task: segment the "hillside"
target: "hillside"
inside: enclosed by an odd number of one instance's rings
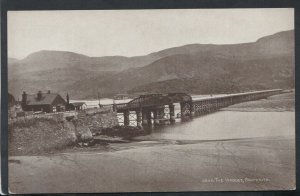
[[[91,79],[89,78],[96,77],[109,77],[116,72],[110,71],[91,71],[83,69],[75,68],[53,68],[55,69],[48,70],[28,72],[24,72],[23,74],[13,75],[11,74],[9,77],[8,87],[12,93],[16,97],[21,96],[22,91],[26,90],[25,91],[29,93],[35,93],[41,90],[45,91],[50,90],[54,92],[62,93],[64,95],[71,90],[67,87],[71,85],[76,81],[87,81]],[[79,94],[85,92],[76,91],[76,96],[81,95]],[[73,89],[77,90],[76,85]],[[73,98],[73,94],[69,95]]]
[[[147,56],[137,57],[111,56],[99,57],[91,57],[71,52],[63,51],[52,51],[44,50],[30,54],[26,58],[19,60],[13,58],[9,58],[9,65],[13,72],[17,72],[26,66],[26,70],[22,71],[31,72],[36,71],[51,70],[57,68],[67,68],[84,69],[92,71],[118,71],[127,69],[132,67],[136,67],[143,66],[155,60],[153,56],[145,57]]]
[[[113,78],[94,78],[88,81],[75,83],[70,89],[74,89],[75,85],[79,89],[84,89],[86,84],[100,88],[103,94],[111,95],[117,93],[123,93],[127,92],[131,93],[140,92],[171,92],[210,93],[238,92],[250,90],[273,88],[294,88],[294,54],[293,31],[287,31],[260,39],[256,42],[252,43],[229,45],[201,45],[197,44],[164,50],[150,55],[159,55],[163,56],[169,54],[186,52],[186,54],[179,54],[166,56],[146,66],[139,68],[134,68],[115,74]],[[91,96],[94,89],[86,90],[87,97]]]
[[[85,85],[89,82],[88,86],[96,86],[101,89],[102,94],[111,95],[117,93],[121,93],[152,92],[156,93],[179,92],[186,92],[200,94],[215,93],[238,92],[257,89],[280,88],[292,88],[294,85],[294,62],[292,58],[283,56],[274,58],[251,60],[235,60],[222,57],[209,57],[205,55],[176,55],[163,58],[143,68],[130,69],[114,75],[114,78],[109,77],[105,79],[95,79],[84,82],[77,82],[69,88],[74,89],[75,85],[77,89],[86,89]],[[90,97],[96,89],[92,88],[84,92]]]
[[[89,57],[69,52],[47,51],[41,51],[33,54],[22,60],[14,61],[9,66],[9,89],[14,95],[20,93],[23,88],[32,91],[48,88],[69,92],[77,98],[91,98],[96,96],[95,92],[100,91],[102,96],[111,96],[116,93],[151,92],[169,92],[212,93],[233,92],[271,88],[294,88],[294,30],[278,33],[258,39],[257,42],[225,45],[201,44],[194,44],[162,50],[145,56],[131,57],[114,56],[108,57]],[[31,68],[24,71],[23,66]]]
[[[129,90],[130,93],[141,92],[151,92],[155,93],[162,92],[182,92],[198,94],[229,93],[227,92],[243,92],[251,90],[255,90],[277,88],[294,88],[294,76],[293,66],[294,62],[288,58],[280,57],[276,57],[278,58],[242,61],[234,61],[227,59],[217,59],[211,60],[211,66],[199,68],[206,71],[193,72],[185,77],[174,77],[173,79],[158,81],[142,85],[139,85]],[[167,75],[174,75],[174,73]],[[166,72],[163,69],[162,72]]]

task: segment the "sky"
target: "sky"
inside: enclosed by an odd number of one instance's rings
[[[266,9],[186,9],[144,10],[90,10],[56,11],[8,11],[8,56],[14,58],[21,59],[34,52],[42,50],[50,50],[69,51],[91,56],[133,56],[144,55],[167,48],[197,43],[202,44],[231,44],[238,43],[253,42],[262,37],[282,31],[294,29],[294,8],[270,8]]]

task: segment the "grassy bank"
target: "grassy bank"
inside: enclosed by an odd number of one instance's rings
[[[128,126],[115,126],[111,128],[103,128],[95,134],[92,134],[90,127],[80,120],[74,120],[70,121],[58,122],[52,119],[42,118],[37,119],[24,119],[9,123],[9,155],[13,156],[26,155],[35,155],[59,152],[67,150],[71,148],[78,149],[78,148],[104,146],[109,144],[107,143],[118,142],[122,142],[130,140],[133,137],[145,134],[144,130],[140,128]]]
[[[8,135],[9,141],[9,155],[32,155],[44,153],[49,153],[64,149],[71,146],[75,145],[76,140],[76,136],[73,125],[69,123],[60,123],[52,119],[41,118],[39,119],[28,119],[20,120],[15,122],[9,123]]]

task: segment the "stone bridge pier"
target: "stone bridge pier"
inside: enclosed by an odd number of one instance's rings
[[[194,109],[193,102],[191,101],[187,102],[181,102],[180,104],[180,108],[181,120],[185,121],[193,118],[195,113],[194,114]]]
[[[166,105],[160,106],[159,106],[144,108],[142,110],[138,110],[136,111],[137,117],[137,121],[138,125],[152,125],[152,124],[156,125],[160,125],[162,122],[163,121],[167,121],[167,119],[170,123],[174,123],[175,121],[175,108],[174,104],[172,104],[165,106]]]

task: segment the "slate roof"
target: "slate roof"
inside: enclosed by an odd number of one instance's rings
[[[52,104],[56,97],[61,95],[57,94],[59,93],[42,93],[42,97],[41,100],[38,100],[37,98],[37,94],[29,95],[27,95],[27,105],[48,105]]]

